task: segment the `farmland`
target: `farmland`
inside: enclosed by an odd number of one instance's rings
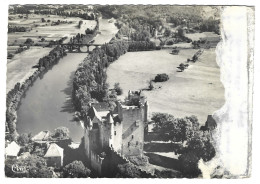
[[[12,58],[7,60],[7,92],[14,87],[17,82],[21,82],[33,73],[36,69],[31,67],[37,64],[40,58],[47,55],[53,49],[48,47],[43,48],[42,46],[31,46],[29,50],[26,50],[20,53],[16,53],[17,49],[29,38],[33,40],[35,44],[43,45],[47,45],[49,41],[54,40],[58,40],[63,37],[67,37],[64,43],[68,42],[70,39],[72,37],[79,33],[83,34],[87,28],[91,29],[95,27],[97,21],[87,20],[83,20],[81,18],[75,17],[63,17],[55,15],[43,15],[29,14],[27,19],[25,15],[15,14],[17,15],[9,15],[9,25],[14,26],[26,27],[30,31],[24,32],[18,32],[8,33],[8,43],[7,52],[12,54],[15,56]],[[80,20],[84,21],[79,29],[78,27],[78,23]],[[53,22],[57,22],[57,21],[64,22],[57,25],[52,25]],[[42,23],[42,17],[46,22]],[[40,40],[44,37],[44,41]],[[22,16],[24,18],[19,18]]]
[[[8,34],[8,46],[16,45],[17,46],[24,43],[27,38],[31,38],[35,43],[42,44],[40,40],[43,38],[45,39],[44,42],[47,42],[51,40],[58,40],[63,37],[68,37],[67,41],[69,41],[69,38],[76,35],[78,33],[84,34],[87,28],[94,28],[97,23],[93,20],[82,20],[81,18],[75,17],[65,17],[54,15],[43,15],[29,14],[28,19],[23,18],[19,18],[19,15],[11,15],[9,16],[11,20],[8,21],[9,25],[15,26],[19,26],[30,27],[31,30],[26,32],[17,32]],[[57,25],[52,25],[52,23],[57,21],[64,22]],[[78,24],[80,20],[84,21],[82,25],[79,29]],[[42,17],[45,21],[47,22],[42,22]]]

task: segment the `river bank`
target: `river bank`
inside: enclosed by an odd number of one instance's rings
[[[13,115],[9,121],[17,122],[17,129],[19,133],[31,133],[35,134],[42,130],[51,130],[51,131],[59,126],[65,126],[69,127],[73,141],[79,142],[80,139],[83,133],[80,123],[76,124],[72,122],[74,109],[71,103],[71,80],[78,65],[88,54],[81,53],[79,54],[68,54],[67,57],[60,60],[59,64],[55,65],[43,76],[42,76],[41,80],[37,79],[31,88],[26,94],[26,98],[22,98],[22,95],[19,95],[19,98],[15,99],[15,104],[21,101],[21,105],[19,108],[16,117],[16,109],[18,108],[18,104],[12,109]],[[109,25],[109,30],[105,33],[103,37],[104,43],[111,39],[115,35],[111,33],[117,32],[117,28],[112,24],[113,26]],[[107,20],[101,20],[101,25],[104,24],[109,24]],[[100,29],[100,34],[103,35],[101,30]],[[82,134],[78,133],[82,130]],[[16,129],[16,126],[11,128]],[[102,26],[106,28],[106,25]],[[45,106],[41,104],[45,104]]]

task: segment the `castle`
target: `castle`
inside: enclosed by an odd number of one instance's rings
[[[141,91],[129,91],[125,102],[117,102],[117,106],[113,111],[109,110],[108,106],[101,103],[95,103],[91,104],[86,117],[84,121],[84,146],[85,152],[87,159],[91,162],[91,167],[95,170],[100,174],[102,169],[102,163],[105,156],[108,152],[112,150],[123,157],[126,158],[130,156],[143,156],[144,132],[145,124],[147,121],[149,107],[147,102],[145,96],[142,95]]]

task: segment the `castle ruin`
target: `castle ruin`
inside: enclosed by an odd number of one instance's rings
[[[140,91],[129,91],[125,102],[118,101],[116,108],[112,111],[106,106],[100,103],[96,103],[91,104],[90,108],[84,121],[84,146],[85,152],[87,159],[90,163],[92,168],[101,176],[103,162],[107,154],[112,150],[123,157],[126,158],[130,156],[143,156],[144,132],[145,124],[147,121],[149,107],[145,97]]]

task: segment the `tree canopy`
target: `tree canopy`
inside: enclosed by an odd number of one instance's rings
[[[6,159],[5,164],[5,172],[6,176],[11,177],[20,177],[39,178],[51,178],[53,175],[53,171],[47,167],[47,166],[46,162],[44,158],[32,155],[33,156],[29,156],[26,158],[21,158],[17,160],[11,159]],[[14,166],[18,168],[24,168],[19,172],[13,172],[12,167],[14,167]]]
[[[68,178],[84,178],[89,177],[91,171],[86,167],[84,165],[81,161],[77,161],[77,160],[67,165],[63,168],[63,177]]]
[[[68,138],[69,136],[69,129],[66,127],[59,127],[55,129],[54,132],[53,137],[56,138]]]

